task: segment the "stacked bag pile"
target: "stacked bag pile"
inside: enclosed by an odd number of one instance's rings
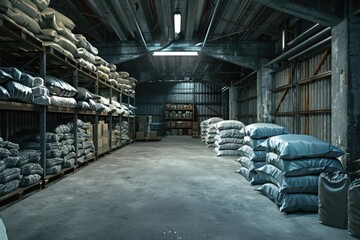
[[[121,143],[124,144],[129,143],[131,139],[129,137],[129,126],[128,122],[124,120],[123,122],[122,120],[121,127]]]
[[[214,137],[216,136],[216,130],[215,125],[218,121],[219,122],[224,120],[222,118],[214,117],[212,118],[210,118],[204,121],[202,124],[204,128],[201,131],[205,133],[204,140],[204,141],[207,145],[207,147],[212,148],[216,147],[215,146],[215,141]]]
[[[256,169],[266,165],[266,157],[267,151],[260,148],[259,145],[270,137],[290,133],[287,129],[281,126],[275,124],[267,123],[255,123],[246,126],[240,131],[243,136],[243,141],[244,145],[239,148],[240,159],[236,159],[242,166],[237,172],[246,178],[252,185],[261,184],[266,183],[265,179],[261,179],[256,171]]]
[[[19,186],[22,187],[26,187],[31,185],[41,180],[43,173],[43,169],[40,164],[41,156],[40,151],[36,150],[21,150],[20,148],[19,153],[19,160],[18,165],[20,169],[21,178]]]
[[[15,190],[19,187],[25,187],[30,185],[41,180],[41,176],[43,173],[43,169],[39,163],[40,159],[40,154],[37,152],[29,152],[19,151],[19,145],[15,143],[8,141],[4,141],[0,136],[0,197],[10,192]]]
[[[239,131],[245,126],[242,122],[235,120],[222,120],[224,121],[217,122],[214,126],[216,130],[216,135],[214,138],[215,149],[214,150],[218,156],[239,156],[238,149],[242,146],[243,136]]]
[[[49,90],[51,96],[50,99],[51,105],[59,107],[76,108],[77,106],[77,102],[76,102],[75,98],[74,98],[78,91],[76,89],[66,82],[56,77],[47,74],[46,79],[46,86]]]
[[[22,72],[16,68],[12,67],[0,67],[0,100],[6,100],[17,101],[27,103],[31,103],[39,105],[50,105],[50,98],[48,89],[44,86],[44,82],[42,78],[38,77],[34,77],[26,73]]]
[[[96,99],[95,95],[90,92],[86,89],[82,87],[78,87],[77,90],[77,94],[76,92],[75,98],[77,102],[77,109],[82,110],[86,110],[95,111],[96,109],[96,103],[94,99],[95,97]]]
[[[79,119],[77,119],[77,130],[76,128],[77,134],[77,165],[81,164],[87,160],[88,159],[94,156],[95,152],[95,148],[92,139],[92,133],[89,132],[90,124],[86,123]],[[72,165],[68,163],[67,167],[70,167],[75,164],[75,152],[74,152],[70,155],[73,156],[73,161],[71,161]],[[69,129],[70,127],[71,132],[75,132],[74,128],[73,123],[68,123]],[[69,157],[69,155],[65,156],[64,157],[64,164],[66,159],[70,158]],[[69,160],[66,161],[70,163]]]
[[[259,177],[269,182],[257,189],[262,193],[267,196],[279,206],[281,212],[294,212],[299,211],[318,212],[318,207],[319,199],[317,195],[318,191],[319,175],[323,172],[332,172],[344,170],[341,164],[337,158],[344,154],[342,150],[332,145],[314,137],[308,135],[290,134],[286,134],[268,138],[268,139],[259,145],[261,149],[268,151],[266,158],[267,164],[264,166],[256,169]]]
[[[21,171],[18,165],[19,159],[19,155],[18,148],[19,150],[19,145],[6,141],[0,138],[0,196],[4,195],[18,188],[20,183],[21,175],[20,173]]]
[[[45,10],[45,9],[49,4],[51,0],[32,0],[34,1],[28,0],[11,0],[7,1],[0,1],[0,18],[11,20],[20,26],[26,31],[33,35],[37,35],[41,34],[41,29],[39,25],[41,17],[41,11]]]

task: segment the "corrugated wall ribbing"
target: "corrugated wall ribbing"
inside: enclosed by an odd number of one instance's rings
[[[12,135],[22,129],[31,129],[35,130],[39,129],[39,113],[37,112],[23,112],[11,111],[7,112],[3,111],[0,111],[0,122],[1,126],[0,131],[0,135],[8,137]]]
[[[274,123],[288,127],[292,132],[297,133],[308,134],[330,142],[331,140],[331,54],[329,48],[307,58],[284,68],[276,70],[274,73],[272,106],[274,119]]]
[[[195,83],[146,83],[138,85],[136,91],[137,110],[136,111],[137,115],[149,115],[153,116],[153,122],[160,124],[164,122],[164,111],[166,103],[195,103],[197,120],[199,122],[214,116],[221,117],[222,115],[222,110],[228,106],[222,106],[221,90],[221,86],[215,84],[204,82],[197,82]]]
[[[221,86],[215,84],[209,83],[196,83],[194,90],[194,102],[196,107],[196,111],[197,121],[201,122],[212,117],[222,117],[222,108],[223,110],[221,95]]]
[[[239,87],[239,95],[238,104],[239,108],[238,110],[239,116],[239,120],[245,124],[247,125],[250,124],[257,122],[257,89],[256,76],[253,78],[249,79],[245,82],[242,83]]]

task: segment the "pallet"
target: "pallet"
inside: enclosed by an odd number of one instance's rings
[[[136,139],[137,142],[146,142],[157,141],[161,141],[161,138],[159,137],[156,139]]]
[[[39,191],[43,188],[43,184],[42,181],[39,181],[29,186],[21,188],[19,188],[1,197],[0,198],[0,210],[2,210],[8,207],[25,198]]]
[[[92,157],[88,159],[85,159],[84,162],[81,163],[76,166],[76,171],[90,164],[91,163],[95,162],[95,156]]]

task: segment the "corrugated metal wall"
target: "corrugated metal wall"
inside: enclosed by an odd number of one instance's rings
[[[172,83],[168,82],[166,83],[145,83],[137,85],[136,94],[136,105],[137,109],[136,111],[137,115],[147,115],[152,116],[152,122],[161,126],[164,122],[164,111],[166,103],[191,103],[195,104],[195,112],[198,123],[213,116],[221,117],[223,109],[227,110],[227,106],[223,106],[221,96],[221,86],[206,82],[198,82],[192,83],[188,82],[184,83]]]
[[[28,112],[14,111],[10,111],[2,110],[4,111],[0,111],[0,136],[1,136],[7,139],[10,136],[23,129],[32,129],[36,130],[39,129],[39,118],[40,114],[37,112]]]
[[[225,117],[223,111],[226,107],[227,110],[226,104],[222,102],[222,97],[221,86],[215,84],[209,83],[195,83],[195,87],[194,91],[196,111],[197,120],[199,123],[203,121],[212,117]]]
[[[326,50],[316,53],[302,60],[280,69],[278,69],[274,72],[273,81],[272,114],[274,118],[274,123],[287,127],[294,133],[309,134],[329,142],[331,141],[331,57],[330,48]]]
[[[239,89],[238,110],[238,117],[239,121],[240,121],[247,125],[252,123],[256,123],[257,119],[257,86],[256,75],[253,76],[255,77],[250,78],[239,85]]]

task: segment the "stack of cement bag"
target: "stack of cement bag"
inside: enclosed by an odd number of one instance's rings
[[[222,121],[224,120],[222,118],[214,117],[206,120],[202,123],[203,127],[202,131],[205,135],[204,137],[204,141],[207,145],[207,147],[215,147],[215,140],[214,138],[216,135],[215,123]]]
[[[44,171],[40,164],[41,155],[39,150],[19,150],[19,161],[18,165],[20,169],[20,173],[22,177],[19,186],[22,187],[26,187],[40,181]]]
[[[121,135],[122,137],[121,130],[121,125],[119,123],[115,123],[117,124],[114,124],[112,128],[113,130],[114,136],[113,134],[112,141],[115,145],[115,146],[120,147],[122,145],[121,142]]]
[[[75,25],[72,20],[68,18],[56,10],[48,7],[47,7],[40,12],[40,17],[39,24],[41,29],[39,34],[36,36],[43,41],[43,46],[50,46],[67,56],[69,58],[74,59],[74,57],[78,55],[78,52],[76,44],[78,40],[72,32],[75,27]]]
[[[129,137],[129,125],[127,121],[122,121],[121,126],[121,143],[124,144],[128,143],[132,140]]]
[[[118,81],[117,83],[116,78],[120,75],[116,72],[117,68],[116,65],[110,64],[108,66],[110,70],[109,77],[109,84],[116,88],[117,86],[118,88]]]
[[[77,134],[77,162],[76,160],[77,165],[81,164],[95,155],[95,148],[93,142],[92,133],[89,132],[89,127],[91,126],[87,123],[86,123],[79,119],[77,119],[77,130],[76,128]],[[64,162],[63,166],[70,167],[74,165],[75,163],[75,153],[74,151],[71,155],[72,157],[70,162],[69,158],[69,154],[64,156]],[[70,127],[71,132],[74,132],[73,123],[68,123],[69,129]],[[67,161],[65,163],[65,159],[66,157]]]
[[[77,102],[77,108],[80,110],[88,110],[95,111],[96,109],[96,103],[94,99],[95,98],[93,94],[86,89],[82,87],[78,87],[77,90],[78,91],[75,96],[75,98]]]
[[[238,150],[242,145],[243,135],[239,131],[245,126],[242,122],[235,120],[225,120],[218,122],[214,125],[216,130],[216,136],[214,137],[215,151],[218,156],[239,156]]]
[[[309,135],[286,134],[272,137],[260,144],[261,149],[268,151],[267,158],[268,164],[262,167],[256,169],[260,177],[268,182],[258,189],[262,193],[267,196],[279,206],[281,212],[294,212],[299,211],[318,212],[318,207],[319,199],[317,195],[318,191],[319,173],[326,172],[338,171],[343,169],[341,163],[336,158],[344,154],[342,150],[330,144]]]
[[[34,35],[38,35],[42,33],[39,25],[41,13],[41,11],[45,9],[49,4],[50,0],[39,0],[35,1],[27,0],[10,0],[8,1],[0,1],[0,18],[7,19],[16,23],[26,31]]]
[[[259,145],[270,137],[290,133],[287,129],[281,126],[275,124],[267,123],[256,123],[245,126],[240,132],[244,135],[244,145],[239,148],[239,152],[241,157],[237,160],[242,166],[237,172],[244,176],[252,185],[261,184],[265,183],[267,181],[265,179],[261,179],[255,170],[260,167],[266,165],[266,157],[267,151],[260,148]]]
[[[43,173],[43,169],[39,163],[40,159],[40,153],[37,151],[27,151],[19,150],[19,145],[15,143],[8,141],[4,141],[0,137],[0,196],[4,195],[20,187],[25,187],[40,181]]]
[[[75,108],[77,107],[77,103],[74,97],[78,91],[76,89],[66,82],[60,79],[50,75],[46,75],[46,86],[49,90],[51,97],[50,96],[51,105],[59,107]]]
[[[69,32],[71,37],[72,43],[74,43],[75,44],[77,49],[74,55],[75,58],[78,63],[83,67],[91,71],[96,71],[97,69],[95,65],[96,63],[96,58],[98,54],[98,49],[91,44],[82,34],[73,34]]]
[[[205,138],[207,133],[208,127],[208,125],[207,120],[205,120],[201,122],[200,125],[201,133],[200,138],[201,136],[201,142],[205,142]]]
[[[0,100],[18,101],[20,102],[31,103],[41,105],[50,105],[50,98],[48,89],[44,86],[44,82],[42,78],[38,77],[34,77],[26,73],[22,72],[16,68],[12,67],[7,68],[3,66],[0,70]]]
[[[19,159],[19,145],[15,144],[11,142],[5,141],[0,137],[0,197],[18,188],[20,181],[21,177],[20,173],[21,171],[18,165]]]

